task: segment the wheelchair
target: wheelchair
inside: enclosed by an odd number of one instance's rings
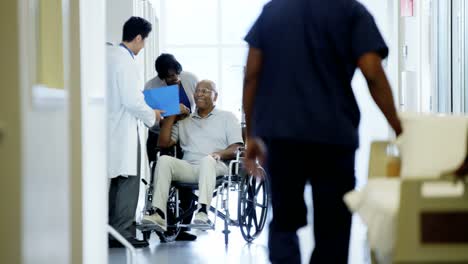
[[[194,192],[198,189],[198,183],[187,183],[175,181],[171,183],[167,205],[167,231],[163,232],[156,231],[152,226],[140,224],[136,227],[142,232],[144,240],[149,240],[153,231],[157,234],[161,242],[174,242],[182,227],[185,228],[207,230],[215,230],[216,226],[216,222],[219,217],[224,223],[224,227],[223,231],[226,245],[228,245],[230,230],[230,226],[239,227],[242,235],[246,242],[250,243],[260,235],[267,221],[267,215],[271,199],[269,193],[269,183],[267,175],[264,169],[258,164],[254,174],[247,172],[243,165],[243,159],[244,149],[239,147],[235,159],[229,161],[228,171],[227,175],[217,176],[213,199],[215,206],[211,205],[209,209],[215,216],[214,220],[208,225],[184,224],[183,221],[192,216],[197,209],[197,204],[192,201],[197,201],[198,197]],[[145,205],[143,210],[143,214],[152,214],[154,209],[152,205],[154,184],[155,169],[158,159],[161,154],[161,150],[159,148],[155,160],[151,162],[151,178],[149,183],[145,182],[146,188],[146,192]],[[183,209],[180,205],[179,192],[182,190],[189,190],[191,202],[191,207]],[[237,215],[236,220],[232,218],[229,206],[230,198],[233,194],[233,192],[237,192]],[[175,146],[169,153],[164,153],[177,157],[181,157]]]

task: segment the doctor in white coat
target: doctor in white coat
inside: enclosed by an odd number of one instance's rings
[[[146,140],[142,137],[145,126],[151,129],[158,129],[161,118],[161,111],[152,109],[145,103],[142,91],[144,87],[143,76],[134,58],[144,46],[145,40],[151,31],[152,27],[150,23],[142,18],[132,17],[123,25],[123,36],[121,45],[107,47],[107,66],[108,126],[108,177],[111,178],[109,193],[109,224],[113,227],[135,247],[144,247],[149,244],[145,241],[135,239],[135,231],[132,227],[135,216],[139,193],[140,177],[140,144]],[[110,239],[109,243],[110,247],[123,247],[116,240]]]

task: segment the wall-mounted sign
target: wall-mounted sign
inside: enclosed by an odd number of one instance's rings
[[[414,0],[400,0],[401,14],[402,17],[409,17],[413,16],[414,7],[413,2],[414,4]]]

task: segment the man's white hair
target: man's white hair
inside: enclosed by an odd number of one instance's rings
[[[205,79],[206,80],[202,80],[198,82],[197,87],[202,86],[207,86],[211,89],[217,94],[217,90],[216,85],[213,81]]]

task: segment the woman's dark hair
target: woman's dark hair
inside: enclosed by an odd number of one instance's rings
[[[134,39],[139,35],[141,35],[144,40],[148,36],[152,29],[152,27],[151,23],[144,19],[140,17],[138,17],[132,16],[131,18],[126,21],[123,27],[123,34],[122,41],[125,41],[130,42]]]
[[[167,78],[170,70],[174,70],[177,75],[179,75],[182,71],[182,67],[180,63],[175,59],[174,55],[166,53],[163,53],[156,59],[155,64],[155,68],[158,74],[159,78],[163,79]]]

